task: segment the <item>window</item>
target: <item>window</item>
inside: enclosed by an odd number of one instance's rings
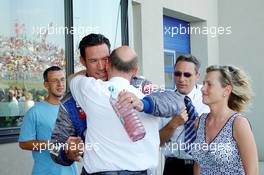
[[[67,74],[74,72],[69,67],[75,67],[76,71],[84,68],[80,66],[79,57],[78,44],[82,37],[90,33],[101,33],[110,39],[112,49],[121,45],[121,31],[121,27],[124,28],[121,24],[121,12],[124,8],[125,0],[108,0],[110,1],[100,0],[96,1],[92,0],[48,0],[44,1],[24,0],[0,0],[0,20],[1,24],[0,33],[0,142],[12,141],[17,139],[23,115],[31,106],[44,98],[47,92],[43,85],[43,80],[42,75],[44,70],[51,65],[58,65],[65,69]],[[72,47],[68,47],[69,41]],[[73,24],[69,22],[73,20]],[[72,36],[73,40],[69,40]],[[74,55],[69,57],[68,55]]]
[[[74,68],[75,72],[83,69],[79,62],[79,54],[78,45],[81,39],[86,35],[90,33],[101,33],[105,35],[110,41],[112,50],[117,47],[121,46],[121,13],[120,0],[109,0],[111,1],[99,0],[96,1],[92,0],[73,0],[73,19],[74,29],[77,31],[74,36],[74,63],[75,67]]]
[[[176,56],[175,55],[175,51],[173,50],[164,50],[164,59],[165,75],[165,88],[168,89],[173,89],[174,87],[174,78],[173,74],[174,70],[174,64]]]
[[[175,87],[173,71],[174,73],[174,65],[176,61],[176,58],[181,55],[184,54],[190,53],[190,36],[188,31],[189,27],[189,22],[170,17],[164,15],[163,18],[163,22],[164,34],[163,32],[164,40],[164,61],[165,83],[165,88],[170,89],[174,89]]]
[[[65,62],[65,54],[64,50],[65,40],[65,34],[55,30],[64,25],[64,1],[62,0],[33,1],[29,0],[2,0],[0,3],[0,20],[2,25],[0,31],[0,115],[0,129],[9,128],[15,128],[20,126],[22,121],[22,117],[27,110],[33,105],[44,98],[46,94],[46,91],[43,86],[42,72],[51,65],[58,65],[64,68]]]

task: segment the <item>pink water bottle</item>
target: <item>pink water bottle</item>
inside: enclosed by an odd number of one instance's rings
[[[138,115],[135,109],[133,109],[132,105],[128,107],[119,108],[116,106],[117,98],[117,92],[114,86],[109,86],[109,88],[108,88],[111,93],[111,95],[109,100],[115,112],[119,118],[125,129],[128,135],[131,139],[134,143],[135,142],[143,138],[145,138],[144,137],[146,133],[145,129],[141,121],[140,120]]]

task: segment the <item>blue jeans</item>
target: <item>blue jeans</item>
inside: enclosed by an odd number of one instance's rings
[[[87,173],[85,169],[83,167],[82,169],[82,173],[79,175],[147,175],[147,170],[139,171],[129,171],[125,170],[117,171],[108,171],[102,172],[90,173],[92,174]]]

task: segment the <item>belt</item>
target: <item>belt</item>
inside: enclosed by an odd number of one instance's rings
[[[84,168],[82,168],[82,172],[81,175],[147,175],[147,170],[139,171],[130,171],[126,170],[116,171],[107,171],[101,172],[89,173],[88,174]]]
[[[193,165],[194,164],[194,160],[188,159],[179,159],[175,157],[166,157],[166,163],[167,161],[170,162],[186,165]]]

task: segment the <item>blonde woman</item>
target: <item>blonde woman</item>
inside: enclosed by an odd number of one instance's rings
[[[26,92],[25,95],[25,100],[26,100],[24,104],[24,112],[26,112],[33,106],[34,106],[35,103],[34,103],[32,94],[30,92]]]
[[[192,154],[197,163],[194,169],[194,174],[210,175],[211,174],[216,175],[220,174],[231,175],[258,175],[258,162],[256,145],[250,125],[247,119],[240,112],[244,110],[250,101],[252,92],[247,76],[242,70],[231,66],[209,66],[206,71],[206,75],[202,89],[203,102],[210,107],[210,113],[202,115],[199,120],[197,128],[197,136],[195,141],[192,146]]]

